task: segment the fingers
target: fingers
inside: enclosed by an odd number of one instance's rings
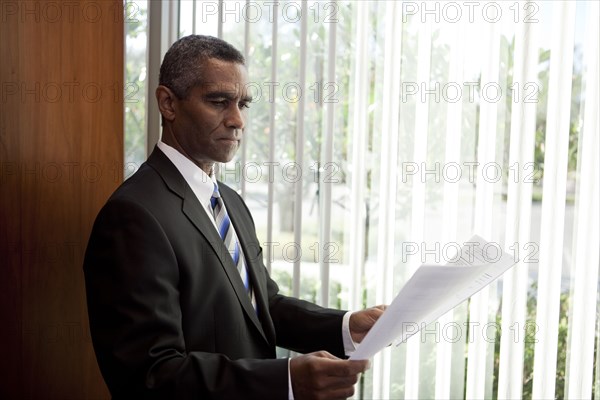
[[[290,361],[290,372],[294,396],[299,400],[305,398],[324,398],[328,399],[337,398],[345,398],[353,395],[354,391],[354,386],[358,380],[359,374],[365,371],[369,366],[368,360],[342,360],[326,352],[322,351],[301,356],[294,358]]]
[[[370,365],[369,360],[343,360],[336,357],[325,351],[318,351],[309,355],[322,359],[317,362],[315,362],[313,367],[315,372],[325,375],[323,376],[345,377],[361,373],[367,370]]]
[[[386,305],[377,305],[379,306],[375,306],[369,309],[367,309],[371,314],[377,318],[385,311],[388,306]]]
[[[337,377],[356,376],[356,375],[366,371],[369,367],[369,360],[340,360],[338,361],[331,361],[326,367],[326,371],[327,375]]]
[[[314,355],[313,356],[321,358],[325,358],[333,360],[342,360],[326,351],[322,350],[323,351],[318,351],[310,354]]]
[[[352,313],[350,317],[349,325],[351,337],[354,342],[360,343],[375,323],[381,316],[387,307],[386,305],[381,305],[374,307]]]

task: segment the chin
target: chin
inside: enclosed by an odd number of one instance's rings
[[[230,153],[223,156],[221,162],[223,163],[227,163],[233,160],[237,152],[237,148],[231,152]]]
[[[223,164],[231,162],[234,158],[235,154],[232,155],[223,157],[222,157],[218,160],[216,160],[220,163],[224,163]]]

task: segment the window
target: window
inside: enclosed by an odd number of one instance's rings
[[[147,139],[146,130],[147,87],[146,83],[147,69],[147,17],[148,13],[146,1],[126,1],[124,11],[125,18],[124,22],[126,43],[124,96],[125,116],[124,176],[127,178],[132,175],[146,158],[147,153],[146,148]]]
[[[521,261],[499,280],[398,347],[382,351],[360,383],[357,398],[564,398],[599,397],[598,350],[599,187],[598,142],[598,3],[579,1],[447,2],[369,1],[271,1],[165,1],[161,23],[149,29],[160,29],[167,42],[192,33],[212,34],[232,43],[246,54],[251,81],[249,88],[256,100],[251,106],[244,145],[235,160],[219,169],[220,178],[240,191],[252,210],[265,251],[265,263],[285,293],[334,307],[355,309],[390,301],[420,263],[445,263],[454,244],[463,244],[474,232],[498,244]]]

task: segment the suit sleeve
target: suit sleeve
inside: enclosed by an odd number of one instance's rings
[[[279,294],[279,287],[268,275],[261,258],[259,262],[261,271],[265,276],[267,283],[269,310],[277,336],[277,345],[297,352],[304,353],[325,350],[340,358],[346,358],[342,335],[342,322],[345,311],[321,307],[309,302]],[[226,188],[237,201],[236,206],[244,208],[253,232],[255,232],[255,226],[251,215],[245,203],[237,193],[226,187]],[[254,237],[253,240],[258,244],[258,238]]]
[[[277,333],[277,345],[286,348],[302,353],[307,353],[321,350],[325,350],[340,358],[346,358],[342,336],[342,322],[345,311],[324,308],[305,301],[277,294],[277,285],[270,279],[269,286],[271,295],[269,299],[271,316]]]
[[[151,213],[135,202],[123,198],[110,200],[100,213],[94,225],[84,260],[84,268],[89,316],[93,343],[101,371],[114,398],[223,399],[247,398],[253,399],[288,398],[287,359],[250,359],[232,360],[224,355],[187,350],[181,326],[182,312],[179,305],[178,290],[179,274],[177,258],[162,227]]]

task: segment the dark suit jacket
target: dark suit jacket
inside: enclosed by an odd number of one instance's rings
[[[270,279],[264,266],[253,220],[243,200],[230,187],[220,184],[220,190],[245,255],[258,306],[255,312],[231,257],[209,218],[183,177],[163,152],[156,148],[145,164],[112,195],[96,219],[86,252],[84,266],[91,334],[100,369],[114,398],[188,398],[193,399],[288,398],[288,359],[275,359],[275,345],[306,353],[324,349],[343,358],[341,331],[342,311],[321,308],[300,300],[279,295],[276,283]]]

